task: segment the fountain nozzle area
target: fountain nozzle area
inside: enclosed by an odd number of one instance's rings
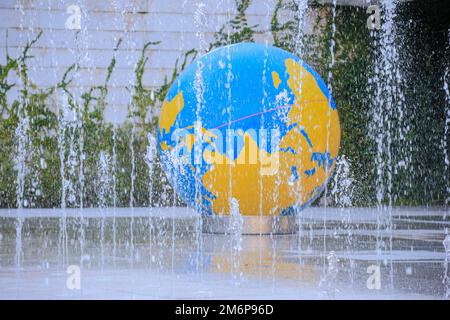
[[[298,230],[297,220],[295,216],[240,216],[241,223],[239,232],[244,235],[258,235],[281,234],[295,234]],[[232,234],[236,232],[235,223],[235,217],[231,216],[224,216],[212,215],[210,216],[202,216],[202,229],[203,233],[216,234]]]

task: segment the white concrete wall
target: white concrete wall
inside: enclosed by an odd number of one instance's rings
[[[113,48],[120,37],[123,41],[116,55],[117,63],[111,81],[111,89],[107,101],[116,109],[116,113],[106,112],[109,121],[121,121],[125,116],[130,95],[126,90],[134,81],[133,71],[143,45],[149,41],[162,41],[159,45],[150,48],[145,55],[149,58],[144,77],[144,86],[155,87],[162,83],[165,75],[170,75],[176,59],[191,48],[205,48],[222,25],[235,14],[235,0],[229,0],[99,0],[0,0],[0,60],[3,64],[6,59],[6,46],[10,56],[17,56],[22,50],[24,44],[42,30],[43,34],[30,53],[34,58],[30,63],[30,76],[34,83],[41,87],[53,86],[61,78],[65,70],[72,64],[78,61],[81,67],[71,86],[71,90],[79,93],[91,86],[103,83],[106,73],[106,69],[113,55]],[[258,25],[257,42],[271,41],[270,26],[273,10],[276,0],[253,0],[248,12],[248,21],[250,25]],[[77,5],[81,10],[80,30],[68,29],[67,22],[71,15],[67,11],[70,5]]]

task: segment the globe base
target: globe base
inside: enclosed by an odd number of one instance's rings
[[[230,216],[222,216],[212,215],[210,216],[202,216],[202,232],[208,234],[232,234],[239,233],[245,235],[258,235],[281,234],[294,234],[298,232],[298,224],[296,216],[292,215],[286,216],[240,216],[236,217]]]

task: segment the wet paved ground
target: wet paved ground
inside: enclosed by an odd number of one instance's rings
[[[223,235],[201,233],[201,220],[191,210],[183,208],[165,208],[157,209],[137,208],[133,209],[38,210],[0,210],[0,299],[30,298],[34,299],[93,298],[132,299],[210,298],[215,299],[420,299],[443,299],[449,291],[450,283],[444,280],[446,255],[443,241],[450,228],[450,217],[444,220],[445,208],[398,208],[384,212],[366,208],[338,209],[309,208],[298,218],[301,226],[299,234],[266,236],[233,234]],[[76,284],[76,267],[80,267],[80,288],[69,289]],[[21,234],[16,232],[21,223]]]

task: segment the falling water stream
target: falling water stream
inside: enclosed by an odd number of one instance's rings
[[[327,284],[333,283],[337,275],[338,270],[336,265],[338,260],[335,258],[333,250],[329,254],[327,251],[327,204],[328,184],[325,184],[324,197],[324,202],[325,212],[323,220],[323,246],[324,254],[327,258],[326,259],[328,266],[325,270],[325,277]],[[330,59],[328,67],[327,84],[330,95],[329,102],[330,106],[333,93],[333,87],[332,83],[333,79],[333,68],[335,64],[336,24],[336,13],[337,1],[333,0],[331,11],[331,31],[329,48],[330,52]],[[329,107],[327,113],[326,149],[328,153],[329,147],[331,120],[331,110]],[[326,165],[325,170],[328,175],[328,168]],[[330,287],[326,290],[330,295]],[[334,297],[334,293],[333,291],[332,297]]]
[[[445,202],[448,209],[450,205],[450,162],[449,155],[450,151],[449,147],[450,141],[449,142],[450,126],[450,91],[449,87],[450,79],[450,63],[447,64],[443,77],[443,89],[445,93],[445,111],[444,132],[442,142],[442,146],[444,158],[444,174],[447,178],[446,185],[447,194]],[[450,51],[450,28],[448,32],[449,43],[448,44],[447,50]],[[446,211],[445,218],[448,218],[450,209]]]
[[[16,185],[16,203],[18,210],[15,225],[16,238],[15,253],[15,260],[17,270],[21,269],[23,251],[22,244],[22,237],[23,219],[21,210],[27,202],[24,198],[26,170],[26,163],[25,161],[28,142],[28,132],[29,120],[25,106],[27,102],[26,100],[21,103],[18,111],[19,123],[15,131],[16,141],[14,161],[14,167],[17,172]],[[18,9],[21,14],[20,28],[23,28],[22,24],[23,24],[25,12],[24,4],[21,1],[18,5]]]
[[[194,176],[195,186],[195,191],[196,211],[201,212],[202,210],[203,194],[201,178],[201,168],[200,164],[202,160],[202,152],[201,148],[203,140],[203,127],[201,115],[202,110],[204,107],[204,94],[205,86],[203,82],[203,70],[205,66],[202,61],[198,60],[197,59],[194,83],[196,98],[196,108],[194,130],[194,164],[195,172]],[[205,8],[206,4],[202,1],[198,0],[196,4],[194,16],[194,24],[197,30],[196,35],[198,42],[198,51],[201,56],[207,50],[207,45],[204,32],[208,27],[205,12]],[[201,280],[203,276],[203,236],[202,238],[203,221],[200,215],[197,219],[196,228],[197,251],[196,258],[196,268]]]
[[[402,127],[393,128],[393,120],[394,116],[398,117],[400,124],[403,124],[403,112],[401,88],[401,77],[398,65],[398,52],[394,22],[396,11],[397,1],[383,0],[380,6],[384,14],[380,32],[380,39],[376,40],[376,46],[379,50],[374,66],[374,77],[368,81],[375,86],[375,95],[371,101],[373,118],[371,123],[372,135],[377,147],[376,160],[377,171],[376,186],[376,195],[378,211],[377,224],[377,251],[384,265],[390,264],[390,274],[391,289],[393,285],[393,273],[392,258],[386,259],[386,255],[392,256],[392,208],[394,199],[393,190],[393,173],[398,164],[394,162],[393,145],[393,140],[395,136],[394,130],[402,130]],[[381,233],[384,228],[389,236],[387,245]],[[378,31],[372,31],[373,34],[378,35]]]

